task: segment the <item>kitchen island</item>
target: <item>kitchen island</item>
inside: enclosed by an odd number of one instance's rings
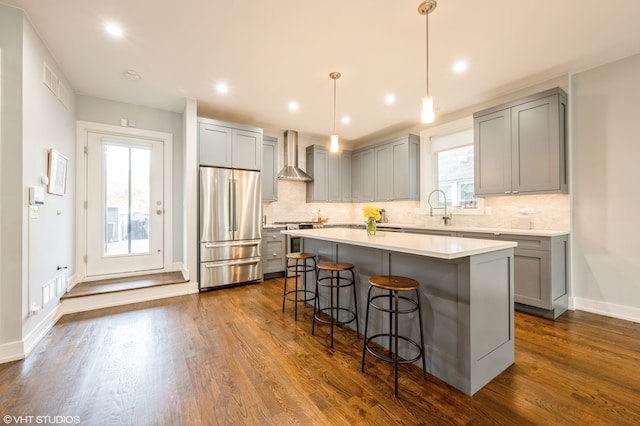
[[[375,236],[368,236],[364,230],[341,228],[294,230],[281,232],[302,237],[302,251],[316,254],[319,261],[349,262],[355,265],[356,282],[358,294],[359,320],[363,326],[369,276],[389,274],[406,276],[419,281],[428,372],[468,395],[472,395],[514,362],[513,279],[514,242],[399,233],[379,231]],[[401,333],[416,339],[418,331],[414,318],[406,318],[400,322]],[[380,333],[386,325],[386,320],[370,322],[370,333]]]

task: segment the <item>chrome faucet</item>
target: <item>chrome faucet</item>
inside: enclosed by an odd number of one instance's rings
[[[435,193],[442,193],[442,194],[444,198],[444,214],[443,218],[444,224],[445,226],[450,225],[450,222],[452,218],[447,214],[447,202],[446,193],[442,190],[438,189],[434,189],[436,190],[431,191],[428,197],[428,203],[430,207],[430,216],[433,216],[433,210],[434,208],[431,203],[431,196]]]

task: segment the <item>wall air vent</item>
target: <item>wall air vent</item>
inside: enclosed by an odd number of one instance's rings
[[[59,78],[51,69],[46,62],[43,62],[43,82],[52,92],[57,98],[58,95]]]
[[[68,109],[69,109],[70,96],[70,93],[68,89],[60,82],[58,86],[58,96],[57,96],[61,103]]]
[[[43,82],[45,86],[51,90],[51,91],[66,108],[69,109],[70,95],[69,91],[62,83],[58,77],[53,71],[47,64],[46,62],[43,62]]]

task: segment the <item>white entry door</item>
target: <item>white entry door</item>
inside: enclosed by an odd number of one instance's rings
[[[159,141],[89,132],[87,136],[87,181],[86,230],[87,242],[86,273],[88,277],[148,271],[164,268],[164,245],[163,154],[163,143]]]

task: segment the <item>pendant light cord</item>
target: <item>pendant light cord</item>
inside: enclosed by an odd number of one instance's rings
[[[334,84],[334,94],[333,113],[333,133],[335,136],[336,132],[336,78],[333,78]]]
[[[426,38],[425,36],[426,41],[425,46],[426,44],[426,90],[427,98],[429,95],[429,27],[428,18],[429,14],[428,10],[425,14],[426,20],[426,24],[425,28],[426,28],[425,34],[426,32]]]

